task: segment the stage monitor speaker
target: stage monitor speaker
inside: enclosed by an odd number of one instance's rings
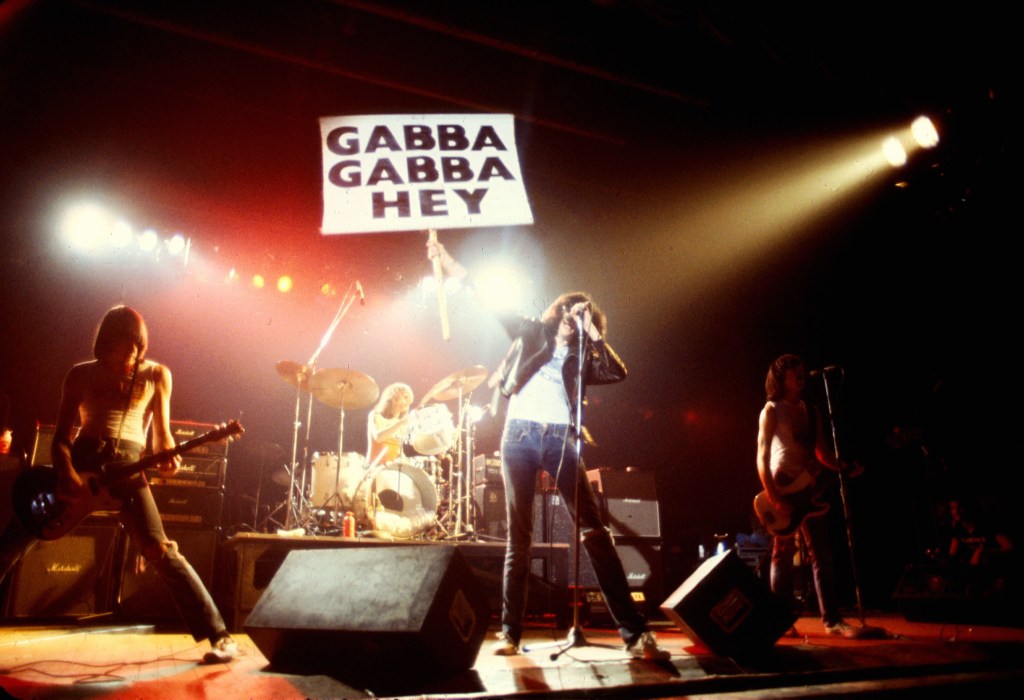
[[[118,568],[122,540],[120,526],[113,519],[90,517],[67,535],[57,540],[39,542],[23,555],[11,574],[6,610],[7,616],[14,618],[76,618],[111,613],[115,573]]]
[[[735,658],[751,657],[767,651],[794,624],[796,617],[782,598],[773,593],[731,549],[706,559],[661,606],[662,612],[694,641],[701,643],[714,653]]]
[[[289,553],[243,625],[245,631],[274,667],[360,677],[377,677],[409,672],[418,675],[448,675],[469,669],[475,661],[491,618],[487,597],[464,556],[455,546],[418,546],[368,547],[322,550],[296,550]]]
[[[148,621],[177,621],[181,619],[172,595],[156,571],[142,555],[137,545],[129,538],[124,557],[118,603],[122,614],[131,620]],[[178,544],[179,550],[195,570],[208,590],[213,591],[215,560],[219,535],[219,530],[165,526],[167,536]]]

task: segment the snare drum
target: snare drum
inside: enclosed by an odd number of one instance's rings
[[[356,488],[367,472],[365,456],[355,452],[344,453],[340,466],[337,453],[315,453],[312,471],[312,483],[311,504],[316,508],[324,507],[337,492],[340,508],[347,510],[351,510]]]
[[[433,404],[415,410],[411,418],[409,432],[410,442],[415,450],[421,454],[431,456],[441,454],[450,449],[455,440],[455,430],[452,415],[445,404]]]
[[[412,538],[435,524],[438,501],[436,489],[430,477],[410,460],[398,459],[368,471],[355,489],[353,507],[358,523],[369,529],[384,532],[400,538]]]

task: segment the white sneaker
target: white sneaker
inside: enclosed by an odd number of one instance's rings
[[[493,655],[500,656],[510,656],[519,654],[519,647],[505,632],[499,632],[497,636],[498,640],[491,645],[491,651]]]
[[[671,656],[671,652],[659,647],[654,632],[646,631],[639,636],[631,643],[627,645],[627,651],[635,658],[650,661],[659,661],[668,660]]]
[[[203,657],[204,662],[208,664],[225,663],[229,662],[239,655],[239,649],[235,641],[229,636],[225,635],[216,641],[211,643],[211,649]]]
[[[832,624],[825,624],[825,630],[826,634],[831,635],[842,636],[846,638],[852,638],[855,634],[854,628],[843,620],[840,620]]]

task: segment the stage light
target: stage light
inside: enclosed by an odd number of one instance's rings
[[[149,252],[155,250],[159,244],[159,238],[156,232],[151,229],[146,229],[139,235],[139,246],[142,251]]]
[[[906,164],[907,160],[907,153],[899,139],[895,137],[891,136],[883,141],[882,147],[883,153],[888,163],[894,167],[899,167]]]
[[[228,272],[224,280],[226,284],[233,285],[237,284],[240,280],[240,276],[235,268],[231,268]]]
[[[252,286],[258,289],[264,288],[265,284],[265,279],[261,274],[257,274],[252,277]]]
[[[277,284],[277,288],[279,292],[283,293],[287,293],[291,291],[293,287],[293,281],[291,277],[287,275],[279,277]]]
[[[911,124],[911,132],[916,143],[923,148],[928,149],[935,147],[939,141],[939,135],[933,122],[927,116],[920,116]]]
[[[337,292],[336,288],[329,282],[323,282],[320,286],[320,293],[325,296],[336,296]]]
[[[81,250],[92,250],[98,247],[111,229],[113,224],[109,215],[103,208],[95,204],[81,204],[73,207],[69,210],[62,224],[63,233],[67,241],[74,247]]]
[[[166,247],[170,255],[179,255],[185,250],[186,244],[186,238],[180,233],[176,233],[171,238],[166,241]]]
[[[133,233],[129,224],[123,221],[119,221],[114,224],[110,234],[110,242],[111,246],[117,249],[124,248],[133,241]]]
[[[518,272],[503,265],[493,265],[482,269],[476,280],[475,286],[479,299],[487,308],[494,309],[513,308],[517,309],[521,307],[524,286],[522,278]]]

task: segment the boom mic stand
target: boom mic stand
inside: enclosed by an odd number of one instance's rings
[[[576,321],[579,339],[579,354],[577,374],[575,429],[575,442],[576,458],[573,509],[574,556],[573,567],[573,623],[565,641],[553,644],[559,649],[549,655],[553,662],[570,649],[585,646],[611,648],[617,648],[610,645],[598,644],[587,642],[579,618],[580,601],[579,593],[580,587],[579,570],[580,566],[581,532],[579,517],[579,504],[582,476],[578,470],[583,469],[582,454],[583,433],[582,424],[583,386],[583,370],[585,358],[585,349],[586,335],[582,319],[577,316]],[[549,647],[550,643],[538,646],[524,647],[525,652]]]
[[[839,487],[848,547],[850,554],[851,573],[857,605],[860,626],[853,628],[848,637],[859,639],[872,639],[885,638],[889,636],[886,630],[880,627],[866,625],[860,585],[858,579],[851,514],[847,495],[846,476],[840,456],[836,416],[833,405],[828,371],[823,371],[822,376],[830,423],[833,452],[838,467]]]

